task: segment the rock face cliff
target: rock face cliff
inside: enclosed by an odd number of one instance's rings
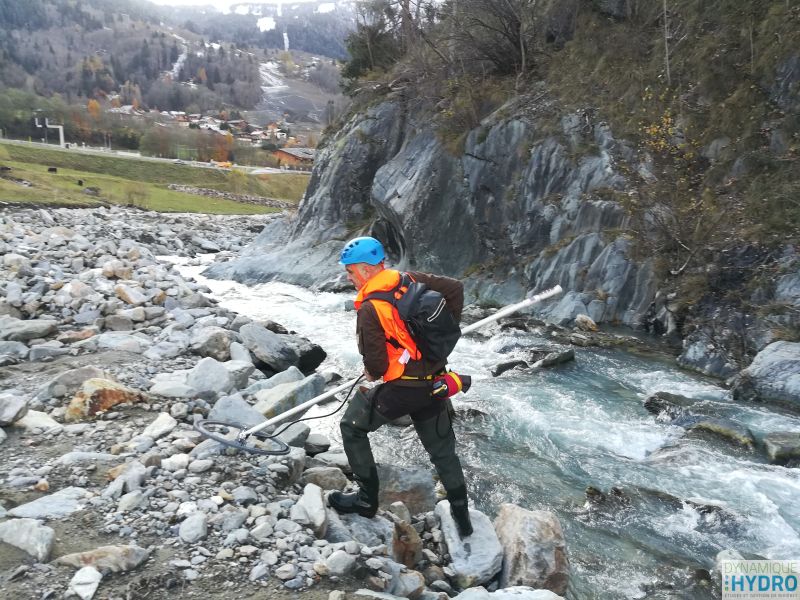
[[[506,109],[498,110],[467,135],[461,151],[456,155],[440,141],[422,104],[392,96],[353,117],[319,150],[310,185],[296,215],[270,223],[238,259],[210,267],[208,275],[252,283],[275,279],[321,289],[337,289],[343,282],[337,256],[345,239],[369,233],[384,241],[393,265],[457,276],[465,280],[469,300],[491,305],[519,301],[527,292],[559,284],[566,290],[560,300],[539,308],[540,314],[561,324],[569,323],[582,312],[596,321],[638,327],[648,326],[660,333],[675,334],[680,323],[667,294],[659,292],[653,265],[655,257],[635,257],[628,214],[618,201],[634,189],[631,179],[654,177],[631,144],[616,138],[604,122],[592,122],[586,115],[567,114],[546,127],[534,118]],[[737,370],[724,348],[712,345],[700,329],[685,342],[682,365],[724,378]],[[771,341],[768,323],[751,318],[753,355]],[[787,280],[778,291],[763,292],[767,298],[777,293],[790,296],[789,302],[798,302],[797,286]],[[720,323],[730,323],[728,314]]]
[[[320,150],[307,194],[295,218],[271,224],[238,260],[213,266],[208,274],[251,283],[273,279],[319,287],[340,276],[337,254],[347,237],[369,231],[385,243],[395,266],[435,271],[466,278],[471,299],[485,303],[503,303],[519,300],[529,290],[561,284],[567,293],[558,303],[546,309],[549,317],[565,323],[581,312],[598,321],[637,325],[655,296],[655,285],[649,263],[630,260],[626,212],[615,202],[604,199],[609,190],[624,190],[627,182],[616,165],[634,155],[603,123],[588,126],[572,115],[562,119],[562,132],[544,133],[530,119],[514,118],[491,120],[468,134],[461,155],[453,156],[442,145],[419,108],[399,98],[386,101],[356,116]],[[598,152],[576,157],[575,149],[589,141]]]

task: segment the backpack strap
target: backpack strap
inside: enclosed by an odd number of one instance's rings
[[[402,272],[400,274],[400,280],[394,288],[390,290],[382,292],[373,292],[367,295],[363,298],[362,302],[374,299],[383,300],[394,305],[402,296],[407,290],[409,286],[414,280],[408,273]]]

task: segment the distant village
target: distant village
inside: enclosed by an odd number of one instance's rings
[[[225,119],[208,115],[196,114],[188,114],[182,111],[160,111],[154,110],[146,111],[131,105],[108,108],[107,113],[139,117],[157,117],[155,126],[166,127],[173,125],[213,132],[222,135],[231,135],[237,144],[245,144],[270,150],[280,166],[299,168],[310,168],[313,164],[316,151],[309,143],[316,144],[310,136],[303,137],[290,134],[289,125],[285,122],[271,122],[262,127],[249,123],[243,119]]]

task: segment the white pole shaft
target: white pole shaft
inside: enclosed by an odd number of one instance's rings
[[[301,412],[349,388],[355,384],[358,378],[346,382],[287,411],[253,427],[244,431],[240,435],[246,437],[255,433],[269,426]],[[469,333],[485,325],[537,303],[561,293],[562,289],[559,284],[552,288],[512,305],[508,306],[485,318],[462,329],[462,335]]]

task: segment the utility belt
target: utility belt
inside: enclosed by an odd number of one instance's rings
[[[471,386],[471,376],[467,375],[460,375],[454,372],[455,371],[442,370],[432,375],[418,376],[413,376],[403,375],[399,377],[400,380],[423,381],[431,381],[433,385],[432,387],[431,396],[435,398],[444,399],[448,398],[459,392],[467,392]]]

